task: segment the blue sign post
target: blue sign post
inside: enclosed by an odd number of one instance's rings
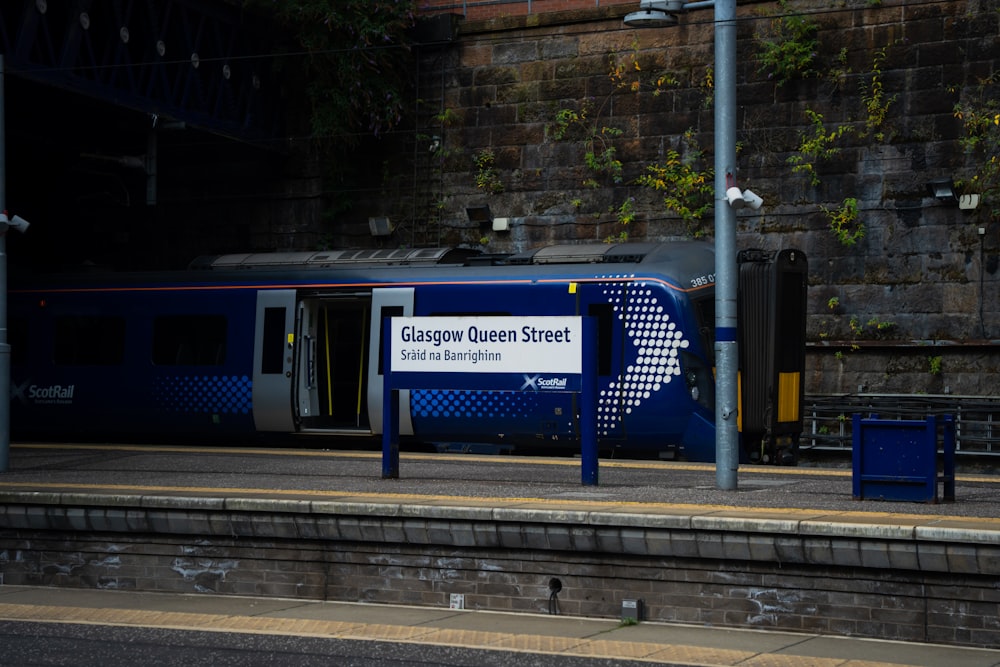
[[[398,317],[386,318],[383,337],[383,439],[382,478],[389,479],[399,478],[399,391],[403,389],[433,389],[558,392],[579,394],[582,477],[583,485],[598,485],[597,410],[597,356],[596,323],[589,317]]]

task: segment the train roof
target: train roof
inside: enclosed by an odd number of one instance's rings
[[[421,249],[357,249],[287,252],[230,254],[218,256],[203,256],[194,260],[189,268],[197,270],[265,269],[270,268],[332,268],[340,266],[385,266],[389,265],[426,266],[442,264],[461,264],[482,253],[476,250],[459,248],[425,248]]]
[[[41,287],[157,283],[271,282],[275,280],[314,282],[324,273],[322,280],[343,280],[347,282],[399,282],[428,280],[440,278],[481,280],[497,277],[536,275],[549,277],[639,273],[662,276],[681,287],[690,287],[692,279],[703,277],[714,268],[714,246],[697,240],[658,243],[596,243],[551,245],[513,254],[484,254],[474,249],[452,248],[327,250],[322,251],[233,254],[199,257],[184,271],[118,273],[109,271],[12,276],[12,287]]]
[[[456,264],[480,266],[485,264],[518,266],[529,265],[597,263],[639,263],[648,257],[656,257],[662,260],[666,248],[672,249],[674,262],[681,258],[678,254],[708,245],[700,242],[680,241],[672,243],[566,244],[546,246],[510,255],[483,254],[474,249],[456,248],[327,250],[321,251],[232,254],[200,257],[193,262],[190,268],[212,270],[298,268],[334,268],[344,266],[430,266],[448,264]]]

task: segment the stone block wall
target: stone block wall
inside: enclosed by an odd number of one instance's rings
[[[398,512],[397,506],[365,504],[358,515],[297,501],[190,500],[177,497],[161,509],[127,505],[127,497],[115,497],[106,509],[96,499],[83,506],[0,505],[0,584],[219,594],[447,607],[452,594],[464,594],[466,609],[549,613],[551,578],[562,583],[556,599],[559,613],[576,616],[617,618],[626,599],[642,599],[646,620],[806,632],[976,646],[995,646],[1000,640],[997,612],[1000,596],[995,585],[998,559],[995,531],[941,528],[932,516],[926,525],[839,525],[826,521],[746,520],[710,512],[701,517],[507,510],[508,519],[491,518],[488,511],[457,507]]]
[[[998,68],[998,0],[976,0],[921,4],[854,0],[834,8],[817,0],[785,2],[751,2],[738,5],[737,122],[738,156],[734,180],[764,198],[762,209],[738,211],[738,245],[742,248],[801,248],[810,259],[809,320],[811,393],[849,392],[859,385],[930,393],[940,383],[963,395],[981,392],[981,383],[965,371],[972,364],[960,346],[950,351],[940,374],[895,373],[897,351],[856,344],[883,340],[904,349],[936,343],[982,342],[975,354],[991,368],[998,363],[993,341],[1000,339],[999,230],[990,200],[971,211],[929,196],[927,182],[952,177],[963,193],[977,189],[974,179],[990,156],[963,148],[969,133],[955,111],[957,104],[997,105],[1000,87],[989,79]],[[686,219],[664,204],[664,193],[637,183],[651,165],[676,158],[704,176],[712,165],[714,56],[712,10],[688,11],[673,28],[635,29],[621,21],[638,3],[603,3],[599,6],[548,12],[537,5],[530,16],[508,15],[460,22],[454,44],[422,51],[417,97],[435,112],[413,131],[441,138],[440,148],[408,158],[421,165],[412,187],[434,202],[433,216],[421,218],[419,196],[368,203],[370,208],[404,221],[404,231],[386,242],[418,245],[429,236],[411,233],[428,224],[440,243],[474,245],[487,251],[512,252],[547,243],[615,240],[652,241],[687,236],[712,237],[713,217],[710,207],[699,221]],[[816,57],[804,77],[778,81],[761,63],[762,45],[777,40],[775,30],[791,16],[815,25]],[[484,204],[512,222],[510,232],[492,232],[467,220],[466,207]],[[861,234],[845,242],[832,231],[833,216],[851,198],[859,213],[846,230]],[[588,167],[588,154],[617,161],[619,173]],[[853,349],[846,373],[828,372],[842,349]],[[559,112],[577,114],[565,136],[557,136]],[[491,156],[488,175],[475,162],[486,152]],[[806,148],[818,133],[826,137],[813,154]]]

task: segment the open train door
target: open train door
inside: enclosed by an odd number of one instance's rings
[[[255,426],[258,431],[285,432],[294,432],[296,428],[292,408],[292,374],[296,296],[295,290],[270,290],[258,292],[256,310],[252,401]]]

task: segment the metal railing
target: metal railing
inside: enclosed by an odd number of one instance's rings
[[[805,396],[803,431],[800,444],[801,448],[851,452],[852,443],[852,415],[857,413],[867,417],[874,414],[883,419],[923,419],[932,415],[953,415],[956,423],[956,452],[966,455],[987,456],[1000,456],[1000,398],[976,396],[891,394],[857,394],[853,395],[809,395]]]

